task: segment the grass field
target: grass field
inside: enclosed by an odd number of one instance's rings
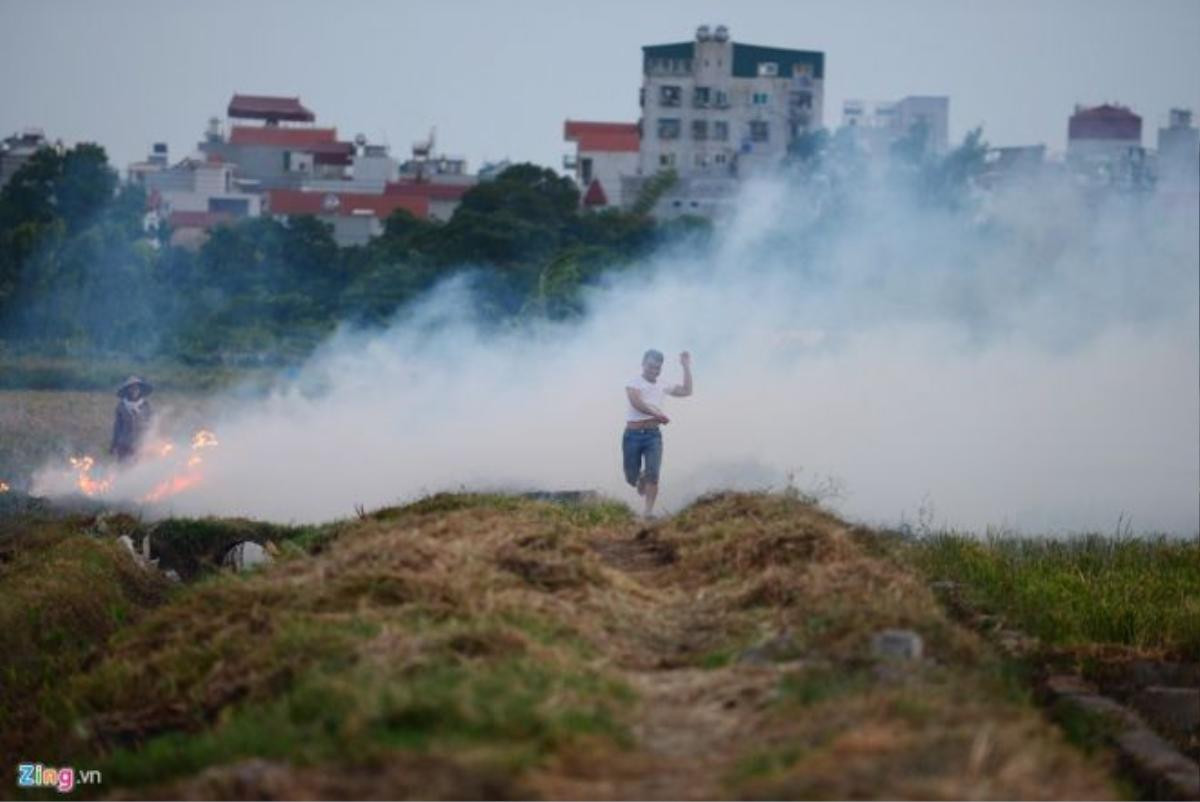
[[[959,582],[969,605],[1004,617],[1008,624],[1053,646],[1070,647],[1112,646],[1189,660],[1200,660],[1200,542],[1194,539],[1089,536],[1064,539],[1007,538],[980,539],[966,536],[942,535],[921,540],[911,547],[917,565],[931,577]]]
[[[26,489],[33,471],[49,462],[64,464],[69,456],[88,454],[100,459],[106,455],[111,439],[116,396],[114,391],[66,391],[0,390],[0,480],[17,489]],[[151,397],[163,430],[189,432],[209,421],[211,408],[205,396],[168,390],[157,390]]]

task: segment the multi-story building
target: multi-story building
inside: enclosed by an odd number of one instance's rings
[[[145,186],[151,199],[152,214],[171,223],[173,231],[189,244],[200,243],[209,227],[237,218],[265,213],[284,219],[308,213],[332,225],[335,240],[341,245],[360,245],[382,232],[385,219],[399,209],[423,219],[448,220],[464,194],[477,182],[467,171],[465,161],[432,154],[433,140],[413,146],[413,158],[401,165],[389,154],[387,146],[372,144],[361,133],[351,142],[338,140],[336,127],[315,127],[315,115],[295,98],[235,94],[228,105],[228,135],[220,119],[211,118],[197,156],[169,168],[165,145],[158,145],[147,160],[129,166],[129,180]]]
[[[216,225],[247,217],[257,217],[261,212],[261,195],[247,191],[236,175],[238,166],[220,161],[211,153],[206,158],[201,154],[186,158],[174,165],[169,165],[168,150],[165,143],[155,143],[146,160],[128,165],[127,182],[144,188],[147,198],[147,229],[153,229],[165,221],[170,227],[172,244],[196,248],[206,239],[208,231]]]
[[[222,162],[237,164],[240,179],[257,182],[258,189],[297,188],[310,179],[340,179],[345,177],[356,152],[355,143],[338,140],[336,127],[315,127],[315,115],[295,98],[235,94],[228,105],[229,129],[227,135],[219,119],[212,118],[199,148],[202,153],[213,156]],[[244,121],[260,121],[258,126]]]
[[[1161,186],[1173,189],[1195,188],[1200,181],[1200,131],[1192,125],[1192,111],[1176,108],[1170,110],[1168,128],[1159,128],[1157,143],[1157,174]]]
[[[42,130],[37,128],[28,128],[18,134],[14,134],[0,141],[0,189],[4,186],[8,181],[33,155],[38,149],[50,146]]]
[[[1125,107],[1114,104],[1104,104],[1097,107],[1087,108],[1077,105],[1069,120],[1066,160],[1068,166],[1080,184],[1093,187],[1118,186],[1129,188],[1145,188],[1153,181],[1145,149],[1141,146],[1142,118]]]
[[[1109,163],[1128,156],[1130,149],[1141,149],[1142,118],[1125,107],[1113,104],[1106,104],[1089,108],[1078,105],[1069,119],[1067,155],[1068,161],[1081,164]]]
[[[922,129],[926,147],[931,153],[944,154],[949,148],[949,98],[945,96],[909,96],[897,101],[867,101],[854,99],[844,101],[842,123],[843,127],[853,132],[860,145],[874,157],[889,154],[892,145]]]
[[[646,180],[662,170],[674,170],[680,180],[659,202],[655,212],[668,216],[686,213],[714,215],[727,203],[737,179],[772,171],[801,137],[821,127],[823,110],[824,53],[733,43],[726,26],[699,26],[692,42],[644,46],[638,174],[625,180],[621,195],[627,204],[637,197]]]
[[[634,123],[567,121],[564,126],[564,140],[576,143],[576,153],[564,157],[564,168],[572,171],[576,184],[580,187],[582,204],[590,209],[624,205],[621,179],[622,175],[635,175],[638,169],[640,144],[638,126]]]

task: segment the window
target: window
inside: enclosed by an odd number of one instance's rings
[[[662,153],[659,157],[659,163],[660,167],[672,167],[675,163],[675,153]]]
[[[593,162],[592,158],[582,158],[580,161],[580,170],[581,180],[584,185],[590,184],[592,178]]]
[[[714,159],[714,164],[722,165],[726,163],[727,159],[726,153],[723,152],[715,154]]]
[[[677,118],[662,118],[658,120],[658,138],[666,140],[675,139],[679,138],[681,133],[681,121]]]
[[[723,120],[713,121],[712,130],[712,139],[718,141],[727,141],[729,137],[729,129],[728,122]]]
[[[792,91],[789,97],[789,105],[797,109],[811,109],[812,105],[812,93],[808,91]]]
[[[681,105],[681,87],[672,85],[662,85],[659,94],[660,105],[664,107],[675,107]]]
[[[639,90],[639,107],[644,107],[645,103],[645,99],[646,91],[644,87]]]
[[[752,121],[749,123],[750,139],[754,142],[767,142],[769,129],[767,121]]]
[[[691,126],[692,139],[699,141],[708,140],[708,121],[702,120],[693,120]]]
[[[695,87],[693,91],[693,106],[697,108],[704,108],[708,106],[710,102],[710,87]]]
[[[729,101],[727,92],[723,90],[716,90],[713,94],[713,105],[717,108],[728,108],[729,105]]]
[[[698,168],[703,168],[708,166],[708,157],[703,154],[694,154],[694,166]]]
[[[758,64],[757,74],[761,77],[774,77],[778,76],[779,70],[778,64],[775,62],[764,62]]]
[[[757,92],[752,94],[752,101],[753,105],[767,105],[769,102],[769,93],[759,93]]]

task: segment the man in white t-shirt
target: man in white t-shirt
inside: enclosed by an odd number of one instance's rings
[[[665,395],[684,397],[692,394],[691,358],[688,352],[681,352],[680,359],[684,374],[683,384],[664,386],[657,382],[664,360],[663,353],[652,349],[643,354],[641,374],[626,384],[627,405],[625,430],[622,441],[623,464],[626,481],[645,498],[644,516],[650,518],[657,495],[662,455],[662,439],[659,426],[669,424],[669,418],[661,411]]]

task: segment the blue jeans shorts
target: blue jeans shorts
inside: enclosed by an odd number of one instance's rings
[[[662,435],[658,428],[647,429],[625,429],[622,439],[623,465],[626,481],[632,486],[636,486],[639,476],[644,475],[647,482],[658,484],[663,450]]]

